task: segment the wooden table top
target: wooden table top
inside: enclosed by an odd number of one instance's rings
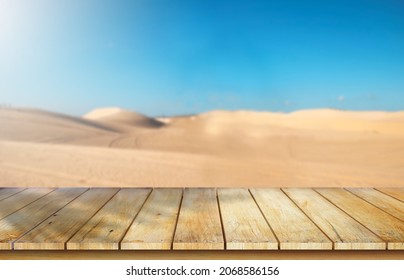
[[[262,188],[258,189],[240,188],[187,188],[183,189],[165,188],[158,189],[144,188],[0,188],[0,250],[404,250],[404,189],[374,189],[370,188],[354,189],[316,188]]]

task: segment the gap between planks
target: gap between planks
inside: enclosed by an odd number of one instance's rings
[[[96,250],[267,250],[361,250],[365,249],[382,250],[404,250],[404,226],[402,221],[403,203],[400,199],[404,194],[404,189],[340,189],[336,190],[324,189],[234,189],[193,188],[179,189],[93,189],[74,195],[74,189],[3,189],[0,194],[0,249],[12,249],[10,244],[14,242],[15,249]],[[42,209],[34,219],[29,220],[27,215]],[[14,231],[9,228],[10,223],[16,226]],[[88,209],[77,212],[77,207]],[[63,197],[63,191],[72,194]]]

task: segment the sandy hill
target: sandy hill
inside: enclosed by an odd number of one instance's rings
[[[366,132],[397,134],[404,135],[404,112],[363,112],[343,111],[327,109],[319,109],[317,110],[306,110],[298,111],[286,114],[281,113],[246,111],[213,111],[199,115],[199,119],[204,121],[211,131],[216,131],[230,129],[234,127],[238,127],[248,131],[260,127],[261,129],[277,127],[309,131],[315,130],[328,131],[353,132],[361,133]]]
[[[164,125],[164,123],[157,120],[135,112],[126,110],[119,108],[99,108],[91,111],[83,116],[84,119],[93,120],[101,122],[106,123],[121,125],[126,125],[138,127],[156,128],[160,127]]]
[[[112,127],[101,123],[100,123],[78,117],[71,116],[34,109],[0,108],[0,140],[39,142],[59,143],[72,142],[80,142],[82,139],[85,143],[89,139],[93,139],[107,137],[111,137],[119,132]]]
[[[126,111],[118,108],[93,110],[84,117],[76,117],[42,110],[26,108],[0,108],[0,140],[35,142],[43,142],[53,144],[68,144],[92,146],[108,146],[115,145],[115,147],[130,148],[134,146],[130,139],[134,139],[136,135],[143,132],[163,125],[163,123],[134,112]]]
[[[96,109],[81,118],[31,109],[4,109],[0,110],[0,186],[94,186],[197,187],[348,187],[391,187],[404,186],[402,171],[404,167],[404,112],[354,112],[323,109],[319,110],[306,110],[286,114],[282,113],[243,111],[213,111],[198,115],[165,118],[158,120],[133,112],[117,108]]]

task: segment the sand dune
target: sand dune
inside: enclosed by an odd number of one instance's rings
[[[309,110],[299,111],[288,114],[264,112],[238,111],[234,112],[224,111],[215,111],[200,115],[204,119],[212,126],[216,124],[220,128],[227,125],[244,127],[249,130],[253,126],[258,126],[269,125],[300,130],[314,130],[329,131],[352,132],[363,132],[386,133],[394,135],[404,135],[404,114],[401,112],[355,112],[321,109],[323,110]]]
[[[118,125],[126,125],[138,127],[158,128],[164,125],[164,123],[152,118],[143,115],[138,113],[133,112],[119,108],[99,108],[101,109],[96,109],[90,112],[83,116],[84,119],[99,121],[104,123],[108,123]]]
[[[133,112],[117,108],[96,109],[82,118],[30,109],[4,109],[0,110],[0,186],[138,186],[167,187],[370,187],[404,187],[404,113],[400,112],[357,112],[330,110],[306,110],[287,114],[266,112],[236,111],[213,111],[198,115],[155,119]]]
[[[119,131],[108,125],[84,119],[79,117],[75,117],[33,109],[10,109],[0,108],[0,140],[37,142],[58,143],[77,143],[85,142],[92,138],[89,144],[93,145],[97,145],[98,140],[105,138],[109,139],[119,134]],[[100,144],[104,145],[103,140]]]

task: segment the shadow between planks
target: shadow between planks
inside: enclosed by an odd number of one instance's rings
[[[199,255],[214,258],[213,253],[224,258],[256,256],[255,252],[260,252],[265,259],[277,254],[292,257],[300,250],[305,257],[316,256],[326,256],[328,251],[343,255],[366,256],[365,250],[402,257],[404,246],[404,189],[346,189],[268,188],[252,189],[244,188],[228,189],[201,188],[169,189],[135,188],[58,188],[54,189],[32,188],[0,188],[0,250],[3,257],[30,256],[28,249],[39,254],[40,250],[54,250],[55,257],[61,252],[74,256],[77,249],[91,258],[109,252],[119,251],[115,257],[130,256],[134,251],[149,252],[151,258],[167,254],[193,258]]]

